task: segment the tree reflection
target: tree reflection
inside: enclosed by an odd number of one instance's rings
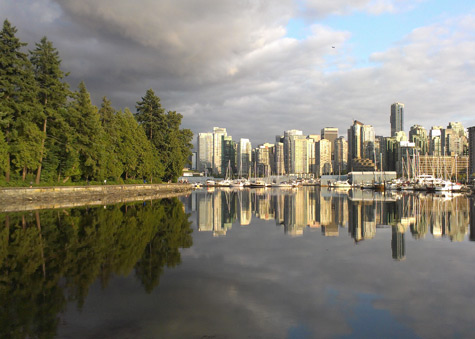
[[[147,292],[151,292],[157,285],[164,266],[173,267],[181,263],[179,248],[186,248],[192,246],[191,225],[178,198],[155,201],[145,204],[133,204],[129,205],[7,214],[0,215],[0,291],[0,338],[55,337],[60,313],[65,310],[68,301],[74,301],[80,310],[85,301],[91,284],[99,278],[104,288],[113,275],[129,275],[135,267],[135,273]]]

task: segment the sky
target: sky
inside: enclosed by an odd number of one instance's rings
[[[377,135],[390,136],[390,105],[395,102],[405,103],[404,129],[407,134],[411,126],[419,124],[428,129],[432,126],[447,126],[450,121],[459,121],[467,128],[475,125],[475,114],[472,102],[475,96],[475,3],[471,0],[282,0],[277,2],[268,0],[0,0],[0,15],[18,29],[17,36],[29,45],[25,48],[32,51],[44,35],[53,43],[62,58],[62,70],[69,73],[67,81],[75,91],[80,81],[84,81],[95,105],[100,106],[102,97],[106,96],[118,111],[128,107],[135,113],[135,105],[152,88],[166,110],[177,111],[183,115],[182,127],[191,129],[195,134],[212,131],[213,127],[224,127],[234,140],[249,138],[254,147],[265,142],[274,143],[276,135],[283,135],[284,130],[297,129],[306,134],[319,134],[323,127],[337,127],[343,137],[355,119],[374,126]]]

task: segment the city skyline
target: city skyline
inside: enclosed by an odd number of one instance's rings
[[[465,126],[475,125],[471,101],[475,88],[472,76],[475,69],[474,29],[475,4],[462,0],[451,2],[433,0],[410,2],[391,0],[381,2],[366,0],[350,3],[340,1],[286,0],[277,4],[266,0],[254,3],[225,0],[217,3],[206,0],[197,5],[192,1],[153,1],[139,0],[132,5],[126,1],[95,0],[73,1],[38,0],[0,1],[0,11],[18,30],[18,37],[27,44],[26,51],[46,35],[58,50],[64,71],[71,73],[67,80],[74,90],[83,79],[91,93],[94,104],[99,105],[103,96],[107,96],[117,110],[128,107],[134,112],[137,99],[151,87],[160,98],[164,107],[184,114],[183,125],[197,134],[214,126],[227,126],[229,135],[251,138],[257,145],[273,139],[276,132],[288,129],[301,129],[306,134],[316,133],[323,126],[333,126],[343,132],[354,119],[373,124],[376,135],[386,135],[389,103],[399,101],[406,105],[405,126],[423,123],[425,128],[443,124],[443,120],[460,121]]]

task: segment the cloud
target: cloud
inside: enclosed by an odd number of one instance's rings
[[[143,0],[134,2],[105,0],[63,1],[42,0],[36,1],[19,0],[12,3],[0,3],[0,9],[18,29],[20,38],[31,45],[46,34],[59,51],[73,89],[83,79],[98,106],[101,96],[107,96],[118,110],[128,106],[134,111],[136,104],[149,88],[154,89],[166,109],[179,111],[184,115],[183,125],[195,133],[211,131],[213,126],[226,127],[234,139],[250,138],[254,146],[264,142],[271,142],[286,129],[300,129],[309,134],[318,133],[322,127],[335,126],[343,136],[354,118],[373,125],[379,135],[389,135],[389,111],[391,103],[398,101],[406,104],[406,131],[412,124],[445,125],[451,120],[461,121],[467,127],[475,124],[470,103],[475,85],[472,80],[475,69],[474,15],[466,14],[416,29],[389,48],[372,54],[364,68],[357,67],[350,41],[353,32],[338,30],[320,23],[318,18],[332,14],[349,15],[357,10],[372,13],[390,13],[410,10],[412,5],[407,1],[365,0],[351,1],[285,1],[276,3],[266,0],[256,2],[207,0],[201,1]],[[302,14],[303,9],[313,18],[306,37],[299,40],[285,36],[288,20]]]

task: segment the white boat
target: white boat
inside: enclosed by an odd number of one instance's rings
[[[351,188],[351,185],[348,180],[337,180],[330,184],[330,187],[335,188]]]
[[[226,179],[216,182],[216,186],[221,187],[230,187],[232,182],[232,181],[228,179]]]
[[[236,179],[231,182],[230,187],[236,187],[241,188],[239,187],[244,187],[244,180],[238,179]]]
[[[463,185],[459,183],[453,183],[452,181],[448,180],[442,180],[442,181],[438,183],[434,186],[434,190],[437,191],[442,191],[449,192],[447,191],[454,192],[461,191],[463,187]]]
[[[205,186],[212,187],[216,186],[216,182],[214,180],[208,179],[207,181],[206,179]]]

